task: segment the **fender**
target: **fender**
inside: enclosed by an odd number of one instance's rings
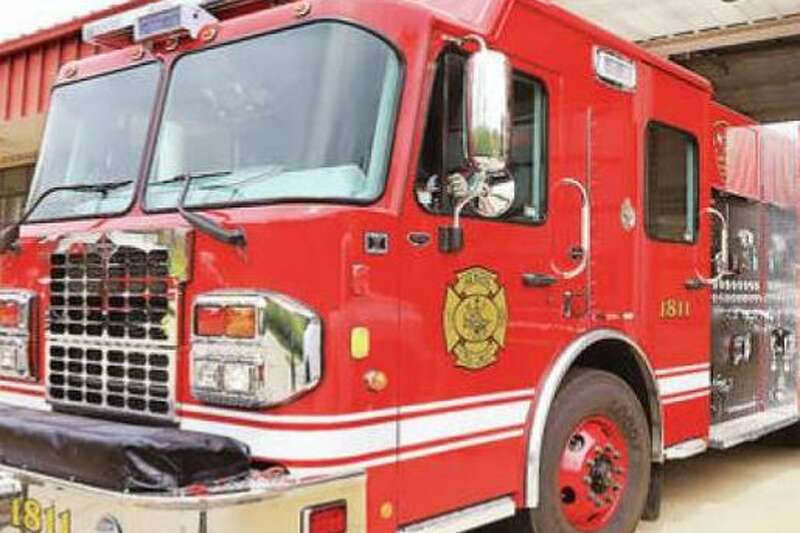
[[[663,412],[655,373],[645,353],[631,338],[616,330],[610,329],[596,329],[588,332],[572,342],[558,356],[542,379],[532,411],[530,426],[526,466],[526,508],[537,508],[539,501],[540,459],[544,432],[551,406],[563,380],[578,358],[591,346],[601,341],[611,340],[623,342],[631,348],[636,357],[641,372],[645,379],[651,408],[650,417],[652,424],[652,462],[663,463],[663,433],[662,428]]]

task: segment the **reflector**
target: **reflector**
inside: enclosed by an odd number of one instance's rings
[[[347,529],[347,510],[346,503],[341,502],[335,504],[316,507],[305,511],[304,530],[305,533],[345,533]]]

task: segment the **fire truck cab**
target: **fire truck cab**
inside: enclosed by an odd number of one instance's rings
[[[797,423],[796,224],[797,126],[762,126],[715,103],[709,82],[541,0],[318,0],[294,2],[168,0],[89,25],[83,36],[109,52],[64,66],[52,94],[52,106],[26,214],[0,235],[0,483],[9,531],[251,533],[460,532],[514,516],[540,533],[631,533],[640,520],[658,517],[663,463],[738,444]]]

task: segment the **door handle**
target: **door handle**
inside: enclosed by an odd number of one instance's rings
[[[546,288],[555,285],[558,281],[557,277],[547,274],[528,273],[524,273],[522,277],[524,286],[530,288]]]

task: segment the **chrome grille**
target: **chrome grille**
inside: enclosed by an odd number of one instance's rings
[[[52,400],[67,404],[112,409],[138,415],[165,417],[172,415],[173,395],[173,367],[174,351],[133,349],[88,343],[83,345],[73,342],[67,347],[61,343],[51,342],[49,346],[49,393]]]
[[[104,237],[62,243],[51,256],[50,288],[47,333],[48,396],[51,403],[73,407],[117,412],[122,414],[171,419],[174,415],[175,376],[177,345],[177,314],[180,292],[180,280],[172,274],[174,248],[156,239],[132,239],[130,234],[117,234],[117,240]]]

